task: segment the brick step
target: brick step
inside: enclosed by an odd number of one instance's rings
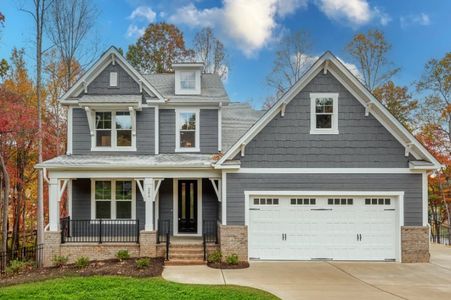
[[[164,264],[167,266],[174,266],[193,265],[205,265],[206,263],[205,261],[201,260],[188,260],[182,259],[184,260],[178,259],[173,259],[168,261],[167,262],[166,260]]]
[[[174,253],[179,254],[203,254],[203,249],[186,248],[180,249],[181,248],[177,249],[170,248],[169,251],[170,254]]]
[[[170,246],[172,248],[198,248],[203,249],[203,245],[201,244],[184,244],[180,243],[180,244],[175,243],[171,243]],[[218,245],[214,244],[207,244],[207,249],[215,249],[219,246]]]
[[[175,260],[203,260],[203,253],[198,254],[180,253],[170,253],[170,260],[174,259]]]

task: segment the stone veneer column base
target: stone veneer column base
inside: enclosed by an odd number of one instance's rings
[[[401,229],[401,247],[402,263],[425,263],[429,262],[430,258],[429,247],[429,227],[425,226],[402,226]]]
[[[58,256],[61,255],[60,249],[61,243],[61,231],[46,231],[44,232],[43,261],[43,266],[46,267],[52,266],[53,264],[52,259],[53,261],[54,256]]]
[[[156,257],[157,255],[157,240],[156,231],[144,231],[144,230],[140,232],[140,256],[143,257]]]
[[[248,261],[248,230],[247,226],[235,225],[222,225],[220,224],[218,228],[219,232],[219,241],[220,249],[222,253],[224,258],[232,254],[237,254],[240,261]]]

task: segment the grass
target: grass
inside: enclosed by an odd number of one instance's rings
[[[263,291],[245,287],[233,286],[205,285],[192,285],[169,282],[161,278],[150,278],[142,279],[125,277],[109,276],[94,276],[92,277],[68,277],[38,282],[5,287],[0,289],[0,299],[162,299],[262,299],[278,299],[277,297]]]

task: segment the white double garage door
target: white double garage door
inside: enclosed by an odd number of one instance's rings
[[[249,196],[248,235],[249,259],[287,260],[399,260],[399,241],[400,231],[398,197],[369,195],[361,196],[336,196],[332,195],[324,196],[305,195],[281,196]]]

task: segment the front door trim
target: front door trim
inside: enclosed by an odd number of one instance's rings
[[[174,236],[202,236],[202,178],[180,178],[180,180],[197,180],[197,233],[179,233],[178,226],[178,183],[179,179],[175,178],[173,180],[173,224]]]

